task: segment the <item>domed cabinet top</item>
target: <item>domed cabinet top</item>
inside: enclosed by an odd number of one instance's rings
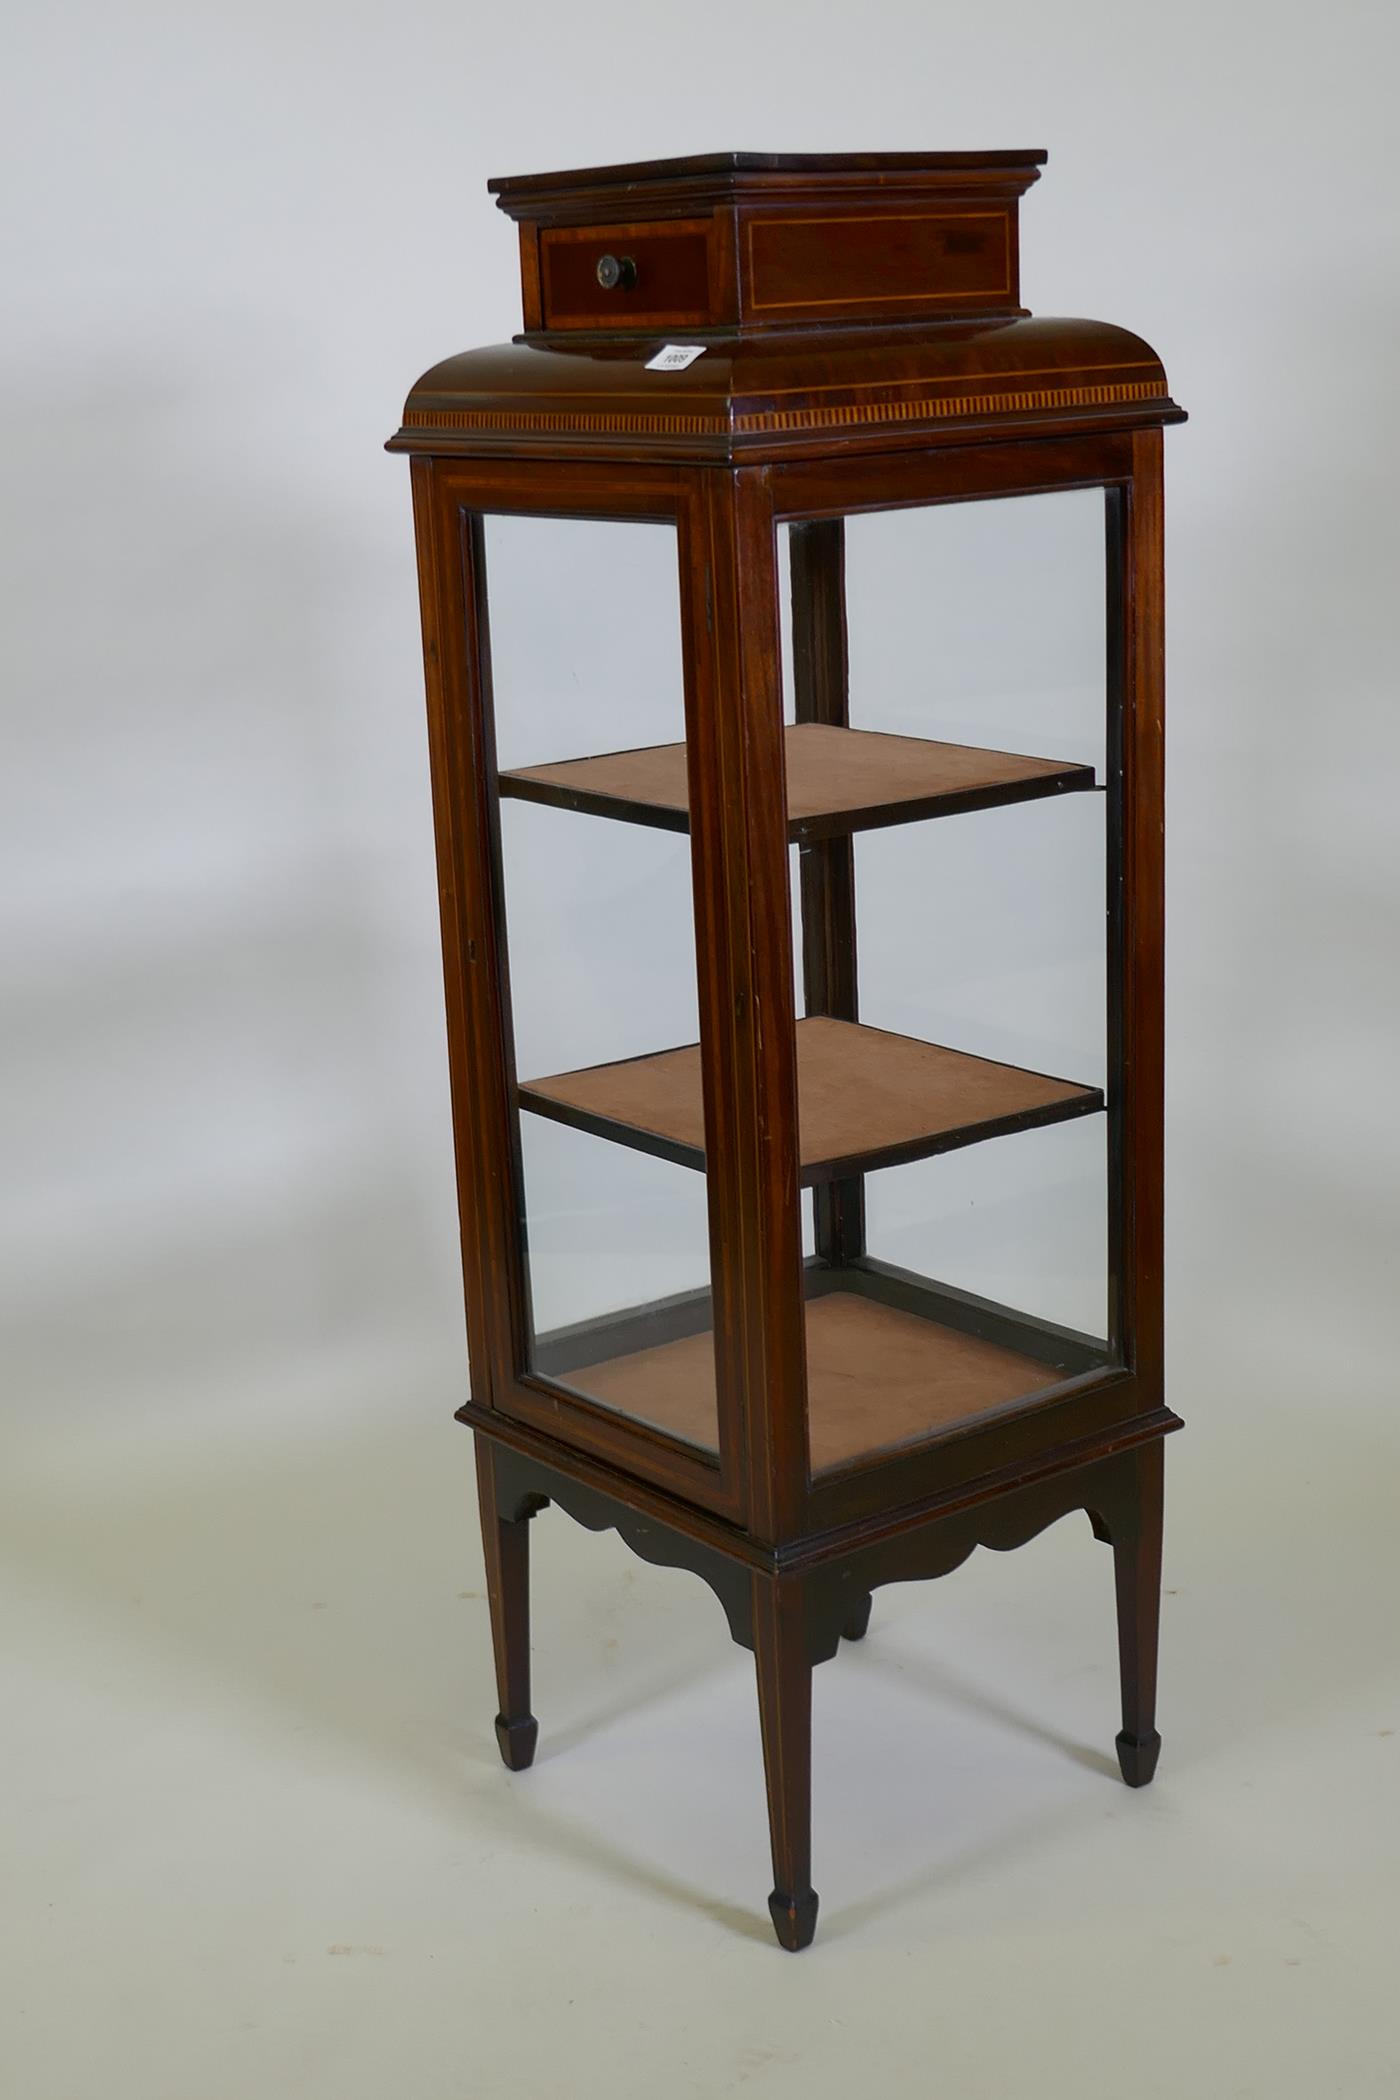
[[[1027,151],[839,156],[728,154],[493,180],[488,187],[519,228],[524,329],[510,344],[461,353],[432,368],[412,389],[390,450],[432,454],[497,454],[748,462],[964,440],[978,432],[1047,434],[1180,421],[1160,360],[1141,338],[1105,322],[1032,318],[1019,301],[1018,205],[1046,154]]]

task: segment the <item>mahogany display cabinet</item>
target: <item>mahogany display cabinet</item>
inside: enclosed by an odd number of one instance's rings
[[[1132,1787],[1152,1779],[1162,1511],[1163,1383],[1163,426],[1181,419],[1155,352],[1118,326],[1029,316],[1018,295],[1018,206],[1045,155],[1023,152],[815,156],[728,154],[492,182],[519,235],[525,328],[510,344],[450,357],[415,384],[390,449],[410,455],[420,580],[471,1390],[457,1417],[474,1432],[504,1761],[518,1771],[534,1756],[528,1617],[528,1522],[551,1503],[652,1561],[701,1575],[756,1664],[780,1943],[801,1949],[816,1927],[810,1860],[811,1670],[865,1633],[878,1587],[947,1573],[979,1547],[1013,1548],[1076,1510],[1113,1549],[1121,1674],[1120,1768]],[[977,674],[978,629],[952,648],[933,608],[978,518],[1051,516],[1091,520],[1092,725],[1072,738]],[[1057,613],[1059,570],[1023,603],[1010,564],[979,632],[991,651]],[[1070,914],[1055,906],[1054,869],[1067,855],[1096,962],[1050,991]],[[1077,1230],[1101,1250],[1089,1297],[1056,1291]],[[950,941],[964,969],[960,996],[939,984]],[[1029,945],[1006,998],[1001,948]],[[902,642],[891,591],[916,615]]]

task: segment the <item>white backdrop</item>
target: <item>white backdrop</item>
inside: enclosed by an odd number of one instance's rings
[[[1397,723],[1391,674],[1396,212],[1388,171],[1390,12],[1382,6],[1143,9],[1006,7],[994,30],[916,10],[715,9],[685,25],[643,7],[524,16],[475,9],[300,6],[32,11],[5,91],[6,233],[7,760],[4,1261],[13,1406],[42,1415],[157,1406],[225,1420],[286,1380],[369,1402],[405,1349],[455,1373],[459,1333],[413,577],[404,468],[379,453],[408,384],[435,356],[519,325],[514,237],[482,191],[487,173],[740,142],[769,147],[1046,142],[1052,159],[1022,208],[1027,303],[1123,320],[1160,347],[1192,423],[1170,437],[1171,1313],[1183,1405],[1201,1342],[1286,1377],[1369,1393],[1386,1378],[1397,1134],[1392,1104]]]
[[[1178,1554],[1201,1567],[1245,1526],[1217,1678],[1220,1740],[1241,1739],[1287,1677],[1317,1675],[1320,1710],[1385,1662],[1367,1644],[1397,1571],[1390,1515],[1400,1464],[1395,1357],[1400,716],[1395,691],[1397,215],[1393,164],[1397,17],[1390,0],[1188,0],[1167,11],[1132,0],[1007,0],[992,11],[899,3],[489,8],[429,0],[249,0],[235,8],[62,0],[13,11],[0,96],[4,647],[0,1284],[14,1594],[67,1613],[25,1703],[40,1772],[57,1738],[116,1723],[62,1710],[52,1681],[102,1670],[82,1640],[120,1555],[164,1521],[140,1498],[153,1477],[190,1510],[224,1463],[244,1497],[230,1552],[311,1506],[351,1441],[382,1456],[415,1437],[456,1493],[469,1453],[445,1419],[465,1376],[407,470],[380,452],[408,385],[435,358],[518,326],[516,241],[483,192],[487,175],[730,147],[806,150],[1046,145],[1050,163],[1021,210],[1026,304],[1124,322],[1158,347],[1191,423],[1169,435],[1169,1395],[1192,1426],[1170,1449]],[[200,1555],[197,1530],[163,1576],[178,1593]],[[354,1730],[353,1641],[334,1721]],[[219,1645],[212,1620],[183,1629],[191,1655]],[[268,1692],[254,1643],[224,1648]]]

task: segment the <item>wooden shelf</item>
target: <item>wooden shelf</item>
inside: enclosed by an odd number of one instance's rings
[[[789,835],[796,842],[1094,788],[1093,766],[816,723],[805,723],[785,729]],[[499,776],[500,794],[681,833],[689,829],[685,744],[676,743],[505,772]]]
[[[800,1165],[802,1186],[813,1186],[857,1172],[904,1163],[999,1135],[1092,1113],[1103,1107],[1102,1091],[854,1023],[810,1016],[796,1026]],[[699,1171],[705,1166],[699,1044],[522,1083],[518,1090],[521,1108]]]
[[[805,1315],[810,1460],[813,1473],[855,1461],[868,1454],[926,1438],[1065,1382],[1067,1370],[955,1327],[937,1322],[840,1287],[808,1300]],[[713,1337],[709,1329],[553,1374],[570,1388],[599,1403],[708,1450],[716,1450],[718,1432]]]

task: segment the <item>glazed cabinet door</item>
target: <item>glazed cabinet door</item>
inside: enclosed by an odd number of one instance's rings
[[[710,1125],[717,1112],[701,1053],[717,1008],[713,890],[719,821],[710,750],[695,739],[706,646],[696,504],[666,471],[558,467],[546,475],[502,467],[418,463],[419,531],[458,1166],[474,1402],[710,1508],[738,1515],[743,1494],[736,1393],[716,1376],[714,1243],[728,1259],[712,1183]]]
[[[1160,1404],[1160,683],[1153,660],[1154,466],[1117,441],[905,459],[890,473],[863,461],[778,475],[776,501],[786,799],[794,925],[794,1039],[802,1203],[806,1524],[840,1523],[1044,1453]]]

